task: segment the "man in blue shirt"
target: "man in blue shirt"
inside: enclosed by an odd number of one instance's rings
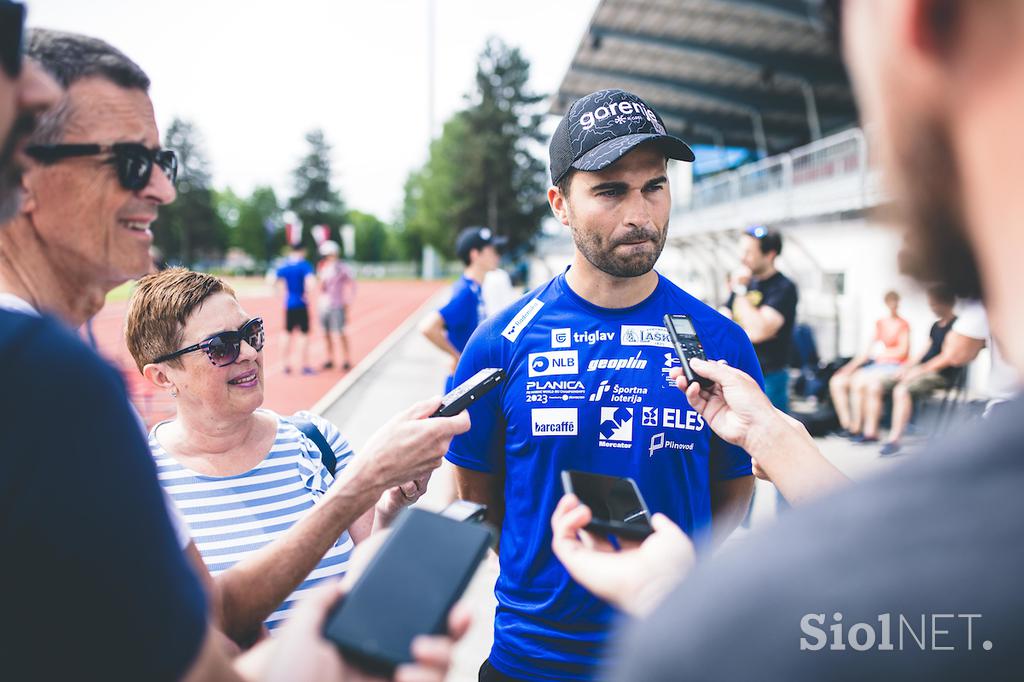
[[[490,520],[501,528],[494,645],[480,673],[480,680],[580,680],[594,677],[612,617],[612,609],[572,580],[551,552],[550,517],[562,492],[559,472],[569,468],[635,479],[652,512],[662,512],[694,538],[699,549],[731,532],[741,519],[754,486],[748,454],[716,438],[668,375],[680,363],[661,321],[666,313],[689,315],[710,359],[723,359],[762,382],[754,347],[740,327],[652,270],[665,244],[671,204],[666,159],[694,160],[686,143],[667,134],[659,116],[635,95],[616,89],[589,94],[572,105],[551,141],[551,188],[547,195],[555,216],[572,231],[575,254],[569,269],[480,326],[465,348],[454,379],[459,383],[484,367],[504,367],[509,379],[470,408],[472,430],[454,439],[447,457],[455,466],[459,497],[489,505]]]
[[[460,232],[456,241],[456,253],[466,266],[462,277],[454,284],[449,302],[439,310],[425,318],[420,329],[428,340],[451,357],[453,371],[469,339],[481,321],[486,317],[481,289],[486,274],[498,268],[500,263],[499,249],[507,243],[507,238],[495,236],[488,227],[467,227]],[[453,378],[450,374],[446,379],[446,392],[453,387]]]
[[[291,343],[294,330],[298,329],[303,337],[300,354],[303,374],[314,374],[309,362],[309,338],[310,322],[306,295],[315,284],[315,272],[311,264],[307,261],[304,247],[300,244],[292,246],[286,264],[277,269],[277,282],[284,284],[286,296],[286,314],[285,333],[283,341],[283,371],[290,374]]]

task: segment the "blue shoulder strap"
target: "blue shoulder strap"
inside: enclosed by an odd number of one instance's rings
[[[292,424],[317,445],[321,452],[323,464],[328,470],[334,477],[337,462],[335,454],[324,436],[313,422],[294,416],[285,418],[285,420]]]

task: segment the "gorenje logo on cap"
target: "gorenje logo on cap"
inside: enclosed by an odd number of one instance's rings
[[[599,122],[613,116],[617,117],[613,121],[618,124],[624,124],[630,121],[636,121],[643,117],[647,119],[660,134],[665,134],[665,130],[658,120],[656,114],[649,108],[639,101],[621,100],[606,105],[602,105],[591,111],[584,112],[579,118],[579,123],[582,128],[589,131]]]

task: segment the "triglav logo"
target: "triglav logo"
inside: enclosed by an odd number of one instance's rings
[[[621,325],[621,345],[628,346],[652,346],[668,348],[674,348],[668,332],[664,327],[648,325]]]
[[[586,343],[590,345],[600,342],[610,341],[614,340],[615,332],[589,331],[591,332],[576,332],[573,336],[573,341],[577,343]]]
[[[528,354],[528,377],[571,374],[578,374],[578,353],[576,350],[554,351]]]
[[[633,436],[633,408],[615,407],[602,407],[600,412],[599,443],[600,447],[625,448],[631,447]]]
[[[600,369],[609,369],[613,370],[628,369],[644,369],[647,365],[647,360],[642,358],[642,354],[639,350],[635,356],[627,358],[604,358],[592,360],[589,362],[587,370],[588,372]]]
[[[552,348],[567,348],[571,346],[572,332],[571,328],[551,329],[551,344]]]
[[[531,410],[532,430],[532,435],[537,436],[577,435],[577,418],[578,412],[576,408],[536,408]]]
[[[579,118],[579,124],[585,130],[590,130],[599,122],[614,116],[614,122],[621,125],[629,121],[636,121],[645,118],[652,124],[659,133],[664,134],[665,130],[661,125],[653,111],[638,101],[617,101],[609,104],[600,106],[592,111],[584,112]]]

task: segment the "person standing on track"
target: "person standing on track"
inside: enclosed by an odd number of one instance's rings
[[[276,285],[279,291],[284,290],[285,296],[285,328],[282,347],[283,370],[286,375],[291,372],[291,356],[293,333],[297,329],[302,336],[300,354],[302,374],[311,375],[315,373],[309,363],[310,323],[307,296],[315,285],[315,271],[306,258],[305,248],[301,244],[292,246],[286,263],[276,271]]]

